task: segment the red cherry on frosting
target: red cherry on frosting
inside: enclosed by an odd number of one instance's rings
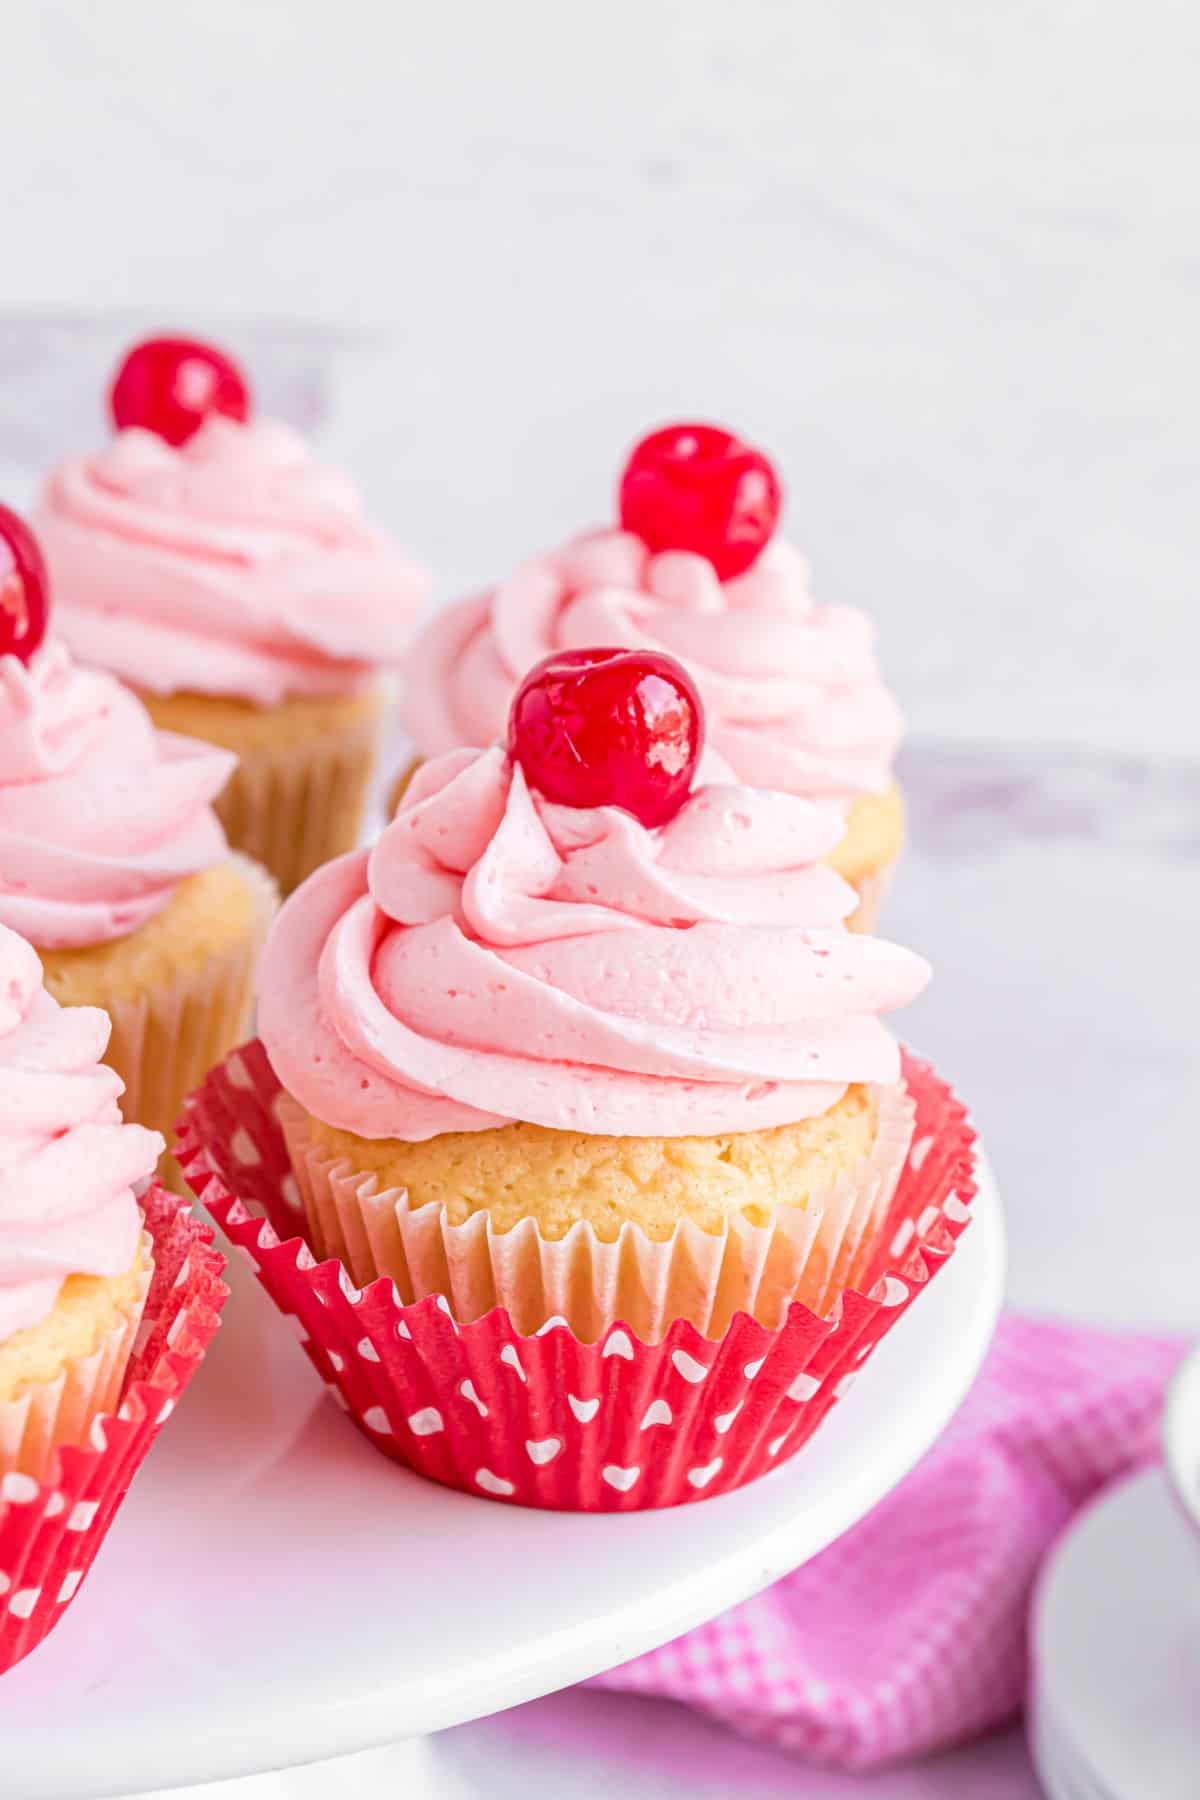
[[[553,802],[584,808],[610,805],[625,809],[647,827],[663,825],[678,812],[689,792],[704,740],[704,711],[698,690],[685,669],[667,654],[616,649],[569,650],[546,658],[531,670],[518,689],[510,712],[508,749],[532,787]]]
[[[11,654],[27,665],[45,638],[48,616],[48,578],[40,546],[29,527],[19,515],[0,504],[0,656]]]
[[[685,422],[668,426],[642,439],[633,450],[620,477],[619,509],[622,528],[639,535],[653,551],[687,550],[708,558],[721,580],[732,579],[752,566],[775,532],[781,510],[782,490],[773,466],[763,454],[720,427]]]
[[[147,339],[131,349],[118,369],[110,393],[110,411],[117,429],[135,426],[150,430],[175,447],[185,443],[213,413],[244,423],[250,415],[251,399],[248,382],[236,363],[220,349],[197,340],[177,337]]]

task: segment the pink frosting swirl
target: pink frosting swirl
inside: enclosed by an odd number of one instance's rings
[[[281,424],[259,420],[244,425],[215,416],[178,449],[144,429],[125,429],[96,455],[67,462],[50,476],[35,519],[55,593],[57,627],[83,661],[111,670],[137,687],[164,694],[183,689],[273,705],[287,696],[351,692],[380,666],[394,662],[429,592],[427,574],[365,520],[361,495],[347,476],[316,464],[300,436]]]
[[[708,780],[667,826],[651,832],[618,808],[576,810],[544,802],[498,747],[480,753],[461,750],[422,767],[376,848],[326,865],[293,896],[276,922],[259,973],[259,1029],[280,1081],[318,1118],[368,1137],[426,1138],[450,1130],[479,1130],[516,1120],[591,1133],[680,1136],[775,1126],[827,1110],[852,1082],[893,1082],[899,1078],[898,1046],[876,1015],[912,999],[928,979],[926,964],[907,950],[847,931],[842,921],[856,901],[852,889],[820,861],[843,831],[839,811],[797,797]]]
[[[142,703],[112,677],[76,668],[63,644],[50,641],[24,666],[15,656],[0,657],[0,921],[43,949],[94,945],[126,935],[166,906],[181,880],[213,866],[227,854],[225,838],[211,805],[236,763],[231,753],[172,734],[156,732]]]
[[[488,744],[503,736],[515,687],[535,663],[556,650],[604,645],[661,649],[682,660],[697,683],[706,704],[710,741],[743,783],[847,802],[859,794],[886,789],[903,728],[900,711],[877,671],[870,620],[858,609],[812,602],[804,559],[785,543],[772,543],[749,572],[722,585],[706,558],[686,552],[651,553],[637,536],[611,529],[577,538],[557,553],[528,562],[498,588],[455,604],[426,625],[405,660],[404,722],[421,756],[435,756],[457,746]]]
[[[159,1134],[122,1121],[118,1101],[123,1085],[116,1073],[100,1063],[111,1030],[106,1013],[94,1007],[61,1007],[44,989],[38,956],[23,939],[0,925],[0,1342],[44,1319],[53,1308],[64,1280],[73,1273],[116,1277],[132,1267],[141,1223],[132,1187],[151,1175],[165,1143]]]

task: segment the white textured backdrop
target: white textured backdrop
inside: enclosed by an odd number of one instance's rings
[[[1194,1320],[1195,1204],[1176,1173],[1193,1156],[1196,989],[1194,959],[1200,766],[1198,590],[1200,11],[1194,0],[905,0],[102,0],[4,0],[0,22],[0,490],[99,428],[98,390],[130,320],[228,330],[270,403],[322,426],[330,448],[360,470],[380,511],[437,566],[442,593],[495,574],[518,556],[606,513],[619,455],[644,424],[686,411],[728,418],[776,452],[791,486],[790,531],[811,551],[821,591],[869,606],[919,740],[908,761],[915,845],[896,897],[891,929],[933,954],[940,976],[912,1029],[972,1096],[1000,1169],[1012,1232],[1015,1301],[1126,1323]],[[446,1736],[430,1749],[433,1792],[707,1793],[847,1795],[858,1786],[747,1748],[665,1709],[574,1693]],[[1013,1740],[862,1788],[882,1800],[939,1795],[1031,1800],[1034,1783]],[[1117,1143],[1108,1116],[1116,1093],[1127,1125]]]
[[[1200,162],[1200,10],[1188,0],[888,4],[888,0],[575,0],[204,0],[106,0],[103,6],[6,0],[0,116],[0,305],[9,310],[135,307],[180,324],[231,317],[326,322],[367,334],[370,346],[342,358],[330,442],[359,466],[380,509],[437,564],[444,591],[485,577],[518,554],[605,513],[619,451],[643,423],[688,410],[736,421],[777,452],[791,484],[791,531],[811,549],[822,591],[869,604],[879,616],[889,666],[923,730],[1060,744],[1200,749],[1195,696],[1200,264],[1194,177]]]

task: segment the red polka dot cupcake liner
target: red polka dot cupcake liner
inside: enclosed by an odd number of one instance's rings
[[[187,1201],[156,1184],[141,1198],[146,1230],[153,1243],[154,1271],[118,1409],[94,1419],[87,1445],[60,1447],[43,1480],[14,1471],[0,1477],[0,1674],[33,1651],[60,1620],[81,1587],[139,1467],[199,1365],[217,1327],[227,1291],[221,1279],[225,1261],[213,1246],[213,1230],[193,1217]]]
[[[912,1145],[862,1291],[847,1291],[825,1318],[794,1302],[776,1331],[740,1313],[717,1341],[683,1321],[674,1323],[660,1342],[646,1343],[618,1320],[594,1343],[582,1342],[558,1319],[522,1336],[502,1308],[460,1325],[443,1295],[406,1305],[386,1278],[358,1289],[339,1260],[316,1261],[305,1235],[305,1216],[276,1111],[282,1093],[261,1044],[254,1041],[223,1061],[189,1100],[179,1131],[178,1159],[191,1186],[233,1244],[246,1253],[280,1312],[297,1320],[305,1352],[336,1400],[379,1451],[432,1480],[464,1491],[530,1507],[587,1511],[629,1511],[686,1504],[740,1487],[787,1461],[809,1440],[879,1343],[952,1255],[975,1194],[973,1134],[962,1105],[928,1065],[905,1055],[904,1078],[917,1113]]]

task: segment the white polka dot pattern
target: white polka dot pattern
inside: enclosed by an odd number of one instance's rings
[[[899,1258],[905,1255],[916,1236],[916,1230],[914,1222],[910,1219],[905,1219],[897,1230],[890,1246],[892,1257]]]
[[[232,1153],[236,1160],[245,1167],[252,1167],[260,1161],[261,1157],[253,1138],[246,1129],[239,1127],[235,1133],[231,1142]]]
[[[549,1437],[541,1440],[526,1440],[525,1449],[531,1461],[539,1467],[544,1467],[554,1460],[563,1450],[563,1439],[556,1437]]]
[[[695,1384],[704,1380],[708,1372],[707,1366],[682,1350],[674,1350],[671,1359],[676,1370],[689,1383]]]
[[[213,1131],[201,1146],[217,1172],[205,1202],[236,1244],[249,1250],[264,1288],[300,1324],[307,1354],[376,1448],[442,1483],[525,1505],[588,1510],[626,1510],[699,1501],[737,1487],[801,1449],[849,1385],[856,1371],[949,1255],[961,1224],[947,1218],[942,1204],[952,1192],[971,1197],[970,1134],[948,1091],[918,1064],[905,1063],[917,1117],[917,1137],[930,1143],[904,1171],[889,1217],[888,1239],[901,1247],[873,1274],[871,1293],[839,1292],[822,1319],[797,1304],[774,1331],[739,1313],[717,1342],[679,1321],[660,1343],[646,1344],[618,1319],[593,1342],[578,1341],[558,1315],[543,1320],[533,1336],[521,1337],[500,1308],[473,1320],[456,1320],[447,1292],[405,1306],[389,1280],[361,1289],[336,1258],[318,1265],[306,1247],[285,1183],[291,1168],[272,1113],[278,1090],[260,1045],[239,1052],[251,1088],[213,1072]],[[254,1135],[257,1162],[234,1155],[236,1127]]]
[[[639,1466],[625,1467],[609,1464],[602,1469],[602,1479],[611,1487],[621,1493],[628,1493],[637,1481],[641,1471]]]
[[[471,1379],[464,1379],[459,1385],[459,1391],[475,1408],[481,1418],[488,1418],[489,1410],[485,1403],[481,1400]]]
[[[819,1378],[807,1371],[802,1371],[794,1380],[787,1390],[787,1397],[798,1403],[804,1403],[811,1399],[820,1389],[820,1383]]]
[[[429,1436],[444,1429],[444,1421],[441,1413],[436,1407],[426,1407],[408,1416],[407,1422],[410,1430],[418,1437]]]
[[[909,1155],[909,1166],[914,1173],[920,1172],[933,1145],[933,1139],[929,1136],[924,1136],[914,1139]]]
[[[484,1466],[476,1470],[475,1479],[476,1483],[484,1492],[500,1497],[510,1497],[515,1494],[515,1484],[505,1478],[497,1476]]]
[[[690,1485],[697,1489],[702,1489],[708,1486],[719,1471],[722,1465],[722,1459],[718,1456],[705,1466],[688,1469],[687,1478]]]

